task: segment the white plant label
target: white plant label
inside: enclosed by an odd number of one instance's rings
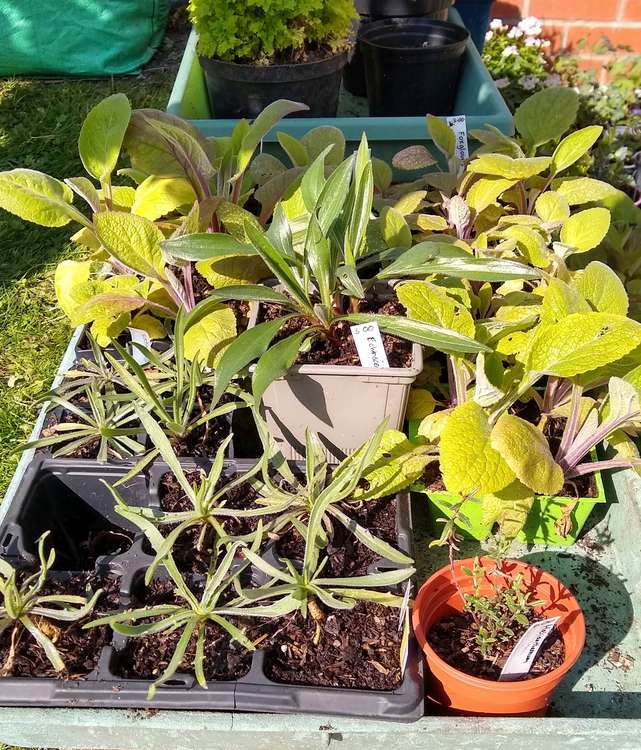
[[[351,331],[361,363],[362,367],[379,368],[388,368],[389,366],[382,339],[378,323],[373,322],[351,326]]]
[[[141,329],[130,327],[129,329],[132,344],[138,343],[151,350],[152,341],[148,333]],[[132,345],[129,347],[132,356],[137,363],[143,365],[147,363],[148,359],[138,347]]]
[[[455,152],[456,156],[461,160],[466,160],[469,156],[466,117],[465,115],[446,117],[447,124],[454,132],[456,137]]]
[[[499,681],[509,681],[518,679],[529,672],[545,640],[551,632],[560,618],[557,616],[536,622],[529,627],[516,644],[509,656],[499,676]]]

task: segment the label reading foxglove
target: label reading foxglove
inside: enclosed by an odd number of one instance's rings
[[[515,645],[506,662],[499,677],[499,681],[510,681],[519,679],[528,673],[533,665],[544,642],[553,629],[560,618],[557,616],[533,623]]]
[[[460,160],[466,160],[469,156],[466,117],[465,115],[446,117],[447,124],[454,132],[456,137],[455,154]]]
[[[382,339],[379,327],[376,322],[371,322],[358,325],[351,326],[351,331],[361,363],[362,367],[379,368],[388,368],[389,366]]]
[[[132,344],[138,343],[146,348],[151,349],[152,342],[148,333],[141,329],[131,327],[128,329],[131,336],[131,344],[129,348],[132,356],[137,363],[144,366],[148,361],[148,359],[138,347]]]

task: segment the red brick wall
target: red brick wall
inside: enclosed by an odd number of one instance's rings
[[[544,21],[545,29],[544,34],[552,40],[554,48],[558,50],[569,50],[581,57],[585,67],[600,69],[604,63],[611,59],[614,53],[595,54],[592,48],[605,37],[613,47],[623,45],[641,53],[641,0],[501,0],[494,3],[492,17],[498,17],[507,22],[512,22],[528,16],[536,16]],[[587,41],[584,46],[576,44],[581,40]]]

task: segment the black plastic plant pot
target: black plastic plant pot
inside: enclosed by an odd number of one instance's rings
[[[463,58],[469,33],[465,28],[452,23],[419,18],[402,18],[376,21],[362,26],[359,31],[358,40],[364,59],[368,101],[371,116],[422,116],[427,114],[442,115],[451,114],[457,91]]]
[[[234,63],[201,56],[199,60],[204,72],[211,110],[216,118],[254,118],[269,104],[279,99],[287,99],[304,103],[309,106],[309,110],[292,115],[306,117],[336,117],[342,72],[347,60],[347,52],[342,52],[325,59],[303,63],[265,66]]]
[[[191,671],[178,671],[169,682],[159,687],[153,700],[146,700],[152,678],[133,677],[131,651],[134,639],[117,634],[105,637],[91,669],[80,679],[57,679],[53,677],[0,677],[0,706],[114,708],[210,710],[275,713],[309,713],[414,722],[424,714],[423,660],[415,640],[410,638],[406,667],[400,684],[393,690],[324,687],[279,682],[269,677],[269,654],[259,649],[248,654],[236,679],[209,679],[206,690],[200,687]],[[95,571],[99,576],[117,578],[115,606],[109,600],[109,611],[129,609],[139,604],[144,591],[144,574],[153,558],[145,549],[139,532],[134,532],[114,510],[111,495],[100,479],[114,483],[123,473],[113,466],[97,472],[70,462],[64,467],[39,458],[30,465],[0,531],[0,554],[18,567],[35,565],[35,540],[45,529],[51,529],[58,555],[52,577],[78,575],[78,571]],[[119,488],[127,504],[159,508],[158,486],[167,467],[156,463],[147,477],[139,475]],[[397,496],[397,547],[412,553],[411,511],[407,492]],[[125,535],[126,545],[100,550],[105,554],[88,553],[85,542],[89,533],[96,537],[116,531]],[[225,471],[229,476],[249,469],[253,461],[227,461]],[[391,564],[382,559],[376,565],[381,569],[389,568]],[[161,567],[156,577],[167,577]]]
[[[360,15],[360,24],[364,25],[372,21],[388,18],[421,17],[434,20],[447,20],[449,7],[453,4],[453,0],[356,0],[355,6]],[[365,97],[367,93],[363,58],[359,43],[357,43],[343,73],[343,85],[347,91],[356,96]]]

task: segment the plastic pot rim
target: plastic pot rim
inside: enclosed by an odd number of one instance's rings
[[[449,21],[444,21],[414,17],[398,17],[378,19],[360,26],[357,39],[358,43],[378,49],[408,54],[414,52],[436,55],[440,56],[449,52],[458,52],[460,47],[466,47],[470,34],[465,28]],[[395,27],[399,33],[403,33],[404,27],[412,25],[424,27],[430,26],[455,32],[458,38],[449,40],[445,43],[427,47],[401,47],[390,44],[385,44],[373,39],[368,38],[368,35],[382,29],[386,26]]]

